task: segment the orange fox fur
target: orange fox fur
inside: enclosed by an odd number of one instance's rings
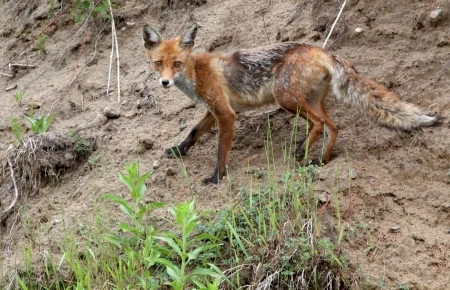
[[[228,161],[235,130],[236,112],[242,110],[276,102],[279,106],[293,114],[298,114],[309,122],[311,129],[307,138],[297,149],[297,157],[302,156],[305,149],[310,148],[325,127],[327,135],[326,148],[321,159],[324,164],[329,161],[338,131],[336,124],[329,117],[324,105],[325,98],[331,93],[339,100],[358,108],[373,120],[380,124],[393,129],[408,130],[439,124],[441,117],[427,115],[415,105],[401,101],[396,94],[379,84],[360,76],[349,62],[331,54],[322,48],[300,43],[288,42],[250,49],[244,49],[225,55],[210,53],[193,54],[192,50],[197,32],[197,25],[193,24],[181,36],[171,39],[165,40],[150,26],[143,27],[143,40],[153,67],[160,75],[159,83],[166,89],[174,85],[195,102],[203,104],[208,109],[204,117],[178,146],[166,150],[166,156],[182,156],[206,133],[217,123],[219,135],[217,167],[211,177],[204,179],[204,183],[216,183],[226,175],[226,165]]]

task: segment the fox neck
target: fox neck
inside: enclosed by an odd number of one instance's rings
[[[194,55],[191,56],[186,63],[185,70],[177,73],[174,78],[175,86],[184,93],[192,100],[196,103],[200,103],[204,104],[201,98],[197,95],[196,90],[196,75],[195,71],[196,59]]]

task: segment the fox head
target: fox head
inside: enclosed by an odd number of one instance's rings
[[[143,27],[143,35],[144,45],[150,58],[153,68],[160,74],[159,82],[163,87],[168,88],[174,85],[176,77],[184,73],[191,60],[191,54],[198,28],[197,24],[192,24],[184,33],[183,35],[167,40],[163,39],[158,32],[149,26]]]

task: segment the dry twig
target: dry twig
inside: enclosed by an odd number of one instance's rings
[[[13,200],[9,206],[9,207],[2,211],[0,218],[0,223],[4,221],[2,220],[5,220],[13,210],[18,200],[19,194],[15,178],[14,174],[14,170],[11,162],[9,158],[7,156],[7,160],[10,170],[11,179],[12,179],[14,187],[14,196]]]
[[[110,11],[111,20],[112,42],[109,70],[108,76],[107,95],[109,97],[110,81],[111,76],[112,60],[114,49],[116,52],[117,74],[117,88],[118,98],[118,102],[119,104],[121,100],[120,87],[120,58],[119,54],[117,36],[115,26],[114,16],[113,13],[110,0],[108,0],[109,7]]]
[[[323,48],[325,48],[326,45],[334,29],[334,28],[338,21],[340,17],[347,2],[347,0],[344,0],[344,1],[336,18],[325,41],[322,47]]]

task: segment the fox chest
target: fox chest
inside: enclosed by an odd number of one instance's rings
[[[181,77],[175,77],[175,86],[193,101],[198,104],[200,104],[204,106],[210,111],[211,111],[211,109],[209,105],[205,103],[203,99],[196,93],[195,87],[195,83],[185,78]]]

